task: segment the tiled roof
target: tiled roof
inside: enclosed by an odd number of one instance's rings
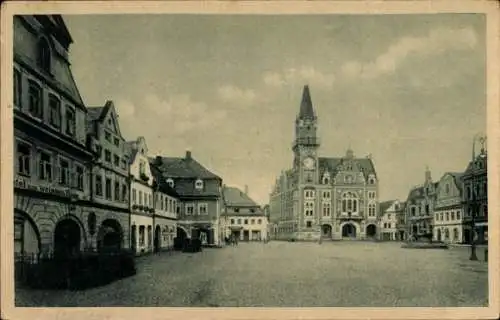
[[[345,158],[340,157],[334,158],[336,157],[318,157],[319,162],[320,174],[321,176],[326,170],[334,175],[335,175],[337,171],[338,166],[343,163]],[[358,164],[359,164],[366,178],[368,174],[376,174],[372,159],[368,158],[354,158],[353,161]]]
[[[156,164],[156,158],[150,157],[150,163],[155,163],[162,172],[164,177],[177,178],[189,178],[212,179],[218,179],[222,180],[221,178],[210,171],[203,166],[193,158],[167,157],[161,157],[162,164]]]
[[[235,187],[231,187],[223,186],[223,197],[225,206],[240,207],[259,207],[259,205],[252,200],[249,196],[239,189]]]
[[[382,216],[390,207],[395,201],[396,200],[390,200],[388,201],[380,202],[379,207],[379,211]]]
[[[152,174],[154,178],[154,189],[159,191],[170,196],[178,198],[180,196],[179,195],[175,189],[171,187],[166,183],[166,179],[163,178],[158,168],[152,164],[150,164],[151,175]]]
[[[93,121],[97,120],[101,118],[101,114],[103,114],[104,107],[87,107],[88,112],[87,119]]]
[[[453,176],[455,183],[460,192],[464,191],[463,190],[463,184],[461,180],[461,179],[464,174],[463,172],[449,172],[449,174]]]

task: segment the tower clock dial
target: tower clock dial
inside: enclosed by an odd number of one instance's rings
[[[308,169],[312,169],[314,166],[314,159],[310,157],[306,157],[308,158],[304,159],[303,163],[305,168]]]

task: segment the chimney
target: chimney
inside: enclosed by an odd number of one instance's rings
[[[248,185],[245,185],[244,188],[244,192],[247,196],[249,191],[248,189]]]
[[[158,166],[161,166],[162,164],[162,157],[160,156],[156,156],[155,160],[155,164]]]
[[[191,151],[187,150],[186,152],[185,159],[190,160],[191,158]]]

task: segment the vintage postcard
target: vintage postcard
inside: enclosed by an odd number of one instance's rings
[[[496,1],[164,1],[14,2],[2,3],[1,179],[2,319],[88,318],[145,319],[445,319],[498,318],[499,106],[499,7]]]

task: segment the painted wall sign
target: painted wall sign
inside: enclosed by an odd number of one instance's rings
[[[66,197],[70,197],[70,192],[69,188],[65,188],[57,187],[51,185],[47,185],[36,183],[36,184],[27,179],[19,176],[14,178],[14,188],[24,189],[27,190],[31,190],[44,193],[52,194]]]

